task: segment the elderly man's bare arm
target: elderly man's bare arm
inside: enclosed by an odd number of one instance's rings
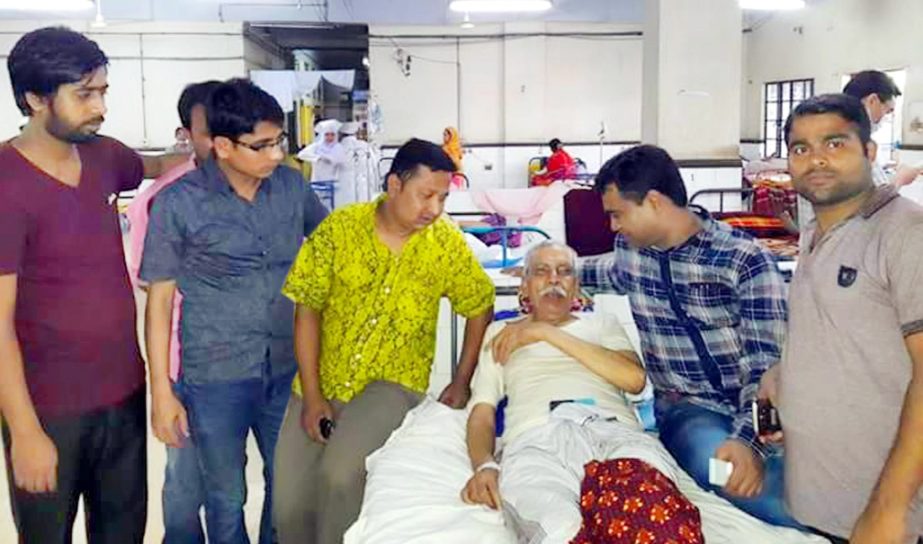
[[[495,509],[499,509],[501,504],[499,489],[499,467],[494,460],[495,436],[495,406],[481,403],[474,406],[469,416],[467,427],[467,443],[469,455],[474,473],[461,492],[461,496],[464,502],[470,504],[483,504]]]
[[[543,332],[544,340],[578,361],[588,369],[601,377],[616,387],[628,393],[637,394],[641,392],[645,385],[645,372],[640,360],[634,351],[614,351],[601,346],[583,340],[572,335],[560,328],[549,325]]]

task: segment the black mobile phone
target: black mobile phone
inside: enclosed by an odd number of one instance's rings
[[[325,417],[320,420],[320,430],[321,436],[325,439],[329,439],[332,432],[335,427],[335,421]]]
[[[752,414],[754,429],[757,436],[762,436],[769,435],[782,430],[778,412],[768,399],[757,399],[752,402]]]

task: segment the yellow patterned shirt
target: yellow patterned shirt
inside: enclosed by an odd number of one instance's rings
[[[321,343],[319,369],[321,390],[325,398],[346,402],[359,393],[371,382],[378,380],[394,382],[421,393],[426,391],[433,362],[440,298],[448,297],[455,311],[466,317],[475,317],[490,309],[494,301],[494,286],[468,247],[460,230],[444,217],[411,236],[398,256],[379,240],[375,230],[375,211],[379,201],[354,205],[332,212],[304,243],[281,291],[296,303],[321,313]],[[293,388],[296,394],[301,394],[300,378],[296,377]]]

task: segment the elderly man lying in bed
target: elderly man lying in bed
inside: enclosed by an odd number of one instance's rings
[[[474,473],[461,493],[464,502],[515,510],[520,517],[539,523],[546,536],[544,542],[569,542],[581,529],[581,506],[584,516],[593,509],[592,493],[580,493],[586,463],[618,459],[642,460],[642,470],[655,475],[675,493],[676,464],[656,439],[644,434],[626,397],[626,393],[639,393],[645,385],[645,372],[622,327],[615,320],[572,315],[572,305],[579,288],[575,274],[575,251],[563,244],[545,241],[527,253],[521,294],[528,316],[516,322],[493,324],[486,334],[484,347],[472,385],[471,410],[467,426],[467,446]],[[507,395],[501,459],[495,458],[495,430],[496,406]],[[610,505],[621,511],[622,503]]]

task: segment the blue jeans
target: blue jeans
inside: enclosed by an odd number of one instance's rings
[[[264,465],[263,473],[265,494],[260,527],[259,544],[272,544],[273,539],[271,508],[274,450],[290,394],[294,370],[278,377],[268,377],[268,372],[261,378],[238,381],[201,384],[185,384],[191,434],[196,444],[206,490],[206,524],[209,542],[217,544],[249,544],[243,513],[247,492],[245,473],[246,461],[246,443],[250,429],[254,433]]]
[[[162,499],[165,532],[163,544],[206,544],[199,513],[201,508],[205,503],[205,491],[195,445],[192,440],[187,439],[181,448],[167,447],[167,461]],[[175,383],[173,387],[174,393],[181,403],[186,404],[184,388],[183,383]]]
[[[784,480],[783,459],[780,454],[771,455],[765,460],[763,488],[761,494],[752,498],[742,498],[729,495],[720,488],[709,484],[709,460],[723,443],[730,438],[732,427],[732,417],[686,402],[672,403],[657,401],[657,415],[660,438],[666,448],[674,457],[682,468],[704,489],[714,491],[742,510],[770,524],[805,530],[787,511],[784,504],[783,485]]]

